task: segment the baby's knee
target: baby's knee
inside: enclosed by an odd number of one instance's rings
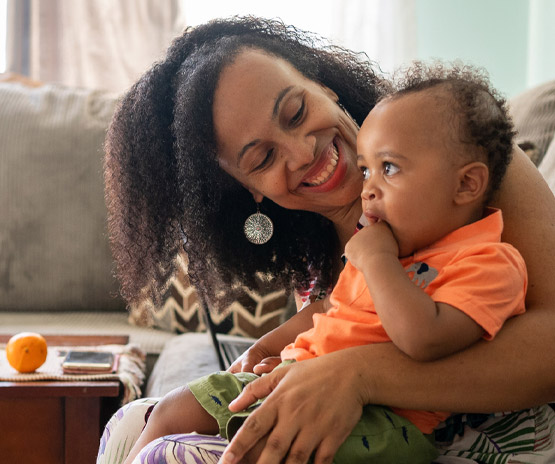
[[[188,387],[184,386],[176,389],[165,395],[159,403],[154,408],[150,417],[149,422],[153,421],[157,429],[165,435],[179,433],[188,433],[192,432],[216,434],[219,430],[216,420],[210,415],[206,411],[197,400]]]
[[[149,423],[153,422],[157,424],[158,427],[165,425],[170,428],[179,423],[184,411],[186,411],[188,404],[196,400],[187,387],[183,386],[184,387],[179,387],[165,395],[155,406],[152,411],[148,420]]]

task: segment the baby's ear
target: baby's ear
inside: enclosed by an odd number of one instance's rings
[[[472,162],[459,169],[458,174],[458,186],[455,195],[455,203],[460,205],[470,203],[478,200],[482,200],[488,187],[489,175],[489,170],[486,164],[479,162]]]

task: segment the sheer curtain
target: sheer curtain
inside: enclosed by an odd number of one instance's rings
[[[551,0],[529,0],[521,4],[519,0],[491,0],[490,8],[484,12],[480,0],[461,2],[454,0],[336,0],[282,0],[278,2],[264,2],[252,0],[29,0],[4,0],[8,2],[7,70],[23,74],[38,80],[119,91],[125,89],[155,60],[160,57],[172,38],[181,32],[185,24],[194,25],[212,18],[241,14],[251,14],[276,18],[327,37],[334,42],[359,52],[364,52],[387,73],[416,58],[427,58],[429,54],[446,59],[454,59],[452,54],[473,57],[476,42],[460,36],[462,30],[470,34],[475,26],[468,13],[469,9],[480,11],[489,18],[488,37],[506,34],[510,22],[527,51],[520,57],[500,52],[493,63],[483,63],[503,77],[512,75],[509,84],[516,88],[513,81],[518,78],[519,91],[553,78],[555,74],[552,45],[555,41],[555,29],[552,25],[555,14],[555,2]],[[454,51],[448,57],[436,52],[441,49]],[[519,5],[518,13],[511,14],[512,6]],[[459,26],[452,30],[442,26],[452,24]],[[501,11],[505,20],[495,22]],[[478,46],[488,49],[492,44],[484,43]],[[514,68],[522,71],[515,77]],[[433,44],[446,44],[443,48]]]
[[[417,50],[417,42],[416,38],[417,26],[416,0],[302,0],[282,0],[278,2],[264,2],[253,0],[210,0],[202,2],[195,0],[183,0],[188,24],[193,26],[216,17],[250,14],[271,18],[279,18],[285,22],[328,38],[334,43],[344,46],[358,52],[365,52],[371,60],[377,61],[383,71],[390,71],[402,64],[415,58]]]
[[[121,92],[134,82],[140,74],[162,55],[172,39],[183,30],[185,22],[180,0],[164,0],[163,4],[158,0],[8,0],[7,63],[7,70],[25,75],[40,81]]]
[[[416,0],[307,0],[300,4],[296,1],[284,0],[280,3],[245,1],[219,1],[157,0],[8,0],[7,70],[26,75],[36,80],[117,91],[125,90],[155,59],[159,58],[173,37],[181,32],[185,25],[185,17],[190,25],[195,25],[198,19],[205,21],[214,17],[229,16],[233,14],[254,14],[269,17],[277,17],[330,38],[334,42],[360,52],[364,52],[385,71],[390,71],[399,65],[415,57],[416,49]]]

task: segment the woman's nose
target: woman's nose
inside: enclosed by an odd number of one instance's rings
[[[315,138],[311,136],[312,137],[307,137],[303,140],[292,138],[286,146],[285,149],[285,156],[287,156],[287,166],[290,171],[295,171],[306,166],[314,160],[315,154]]]

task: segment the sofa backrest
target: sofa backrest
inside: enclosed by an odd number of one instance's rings
[[[116,97],[106,93],[49,85],[33,88],[14,83],[0,83],[0,310],[8,311],[77,310],[124,310],[123,301],[115,296],[118,292],[106,230],[106,209],[104,201],[102,166],[104,137],[116,103]]]

